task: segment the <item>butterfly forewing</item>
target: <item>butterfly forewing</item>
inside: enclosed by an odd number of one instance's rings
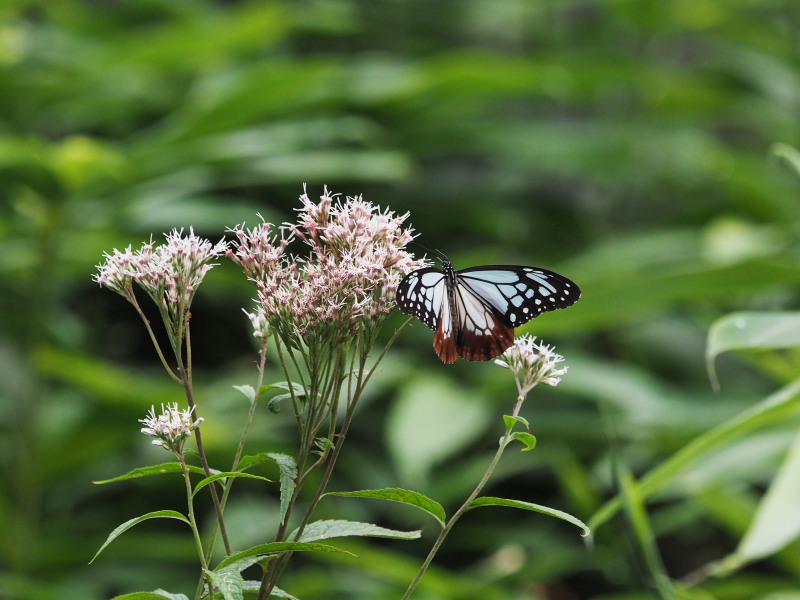
[[[457,272],[457,284],[467,288],[495,309],[499,318],[509,327],[517,327],[545,312],[570,306],[580,297],[580,290],[576,284],[565,277],[551,271],[532,267],[509,265],[471,267]]]
[[[396,297],[397,304],[401,312],[417,317],[432,330],[437,330],[443,309],[449,311],[447,304],[447,294],[445,276],[443,272],[433,267],[428,267],[411,272],[403,279],[398,286]]]

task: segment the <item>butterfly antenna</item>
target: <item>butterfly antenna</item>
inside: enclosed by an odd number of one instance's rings
[[[448,260],[447,256],[441,251],[437,249],[431,249],[420,243],[416,241],[412,241],[411,243],[415,244],[424,250],[434,255],[438,258],[440,262],[444,262]]]

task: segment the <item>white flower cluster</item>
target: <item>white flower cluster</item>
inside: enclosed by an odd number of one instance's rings
[[[526,334],[515,339],[513,345],[502,354],[500,358],[496,359],[495,363],[512,371],[515,375],[520,399],[524,398],[531,389],[540,383],[552,386],[556,386],[567,371],[568,367],[557,368],[557,365],[563,361],[564,357],[554,352],[554,348],[535,341],[537,337]]]

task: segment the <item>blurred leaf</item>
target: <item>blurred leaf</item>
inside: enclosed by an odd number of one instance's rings
[[[401,531],[384,528],[371,523],[367,523],[343,520],[325,520],[310,523],[305,527],[298,541],[309,542],[334,538],[354,536],[367,537],[378,537],[398,539],[418,539],[421,535],[421,531]],[[293,540],[297,534],[297,529],[286,537]]]
[[[800,435],[797,435],[780,469],[768,488],[767,492],[759,506],[751,525],[734,554],[740,561],[747,562],[763,558],[776,552],[800,535],[800,461]]]
[[[678,597],[665,570],[648,517],[643,497],[639,492],[639,487],[627,467],[618,460],[615,464],[615,469],[625,512],[632,527],[637,551],[646,567],[653,586],[658,591],[659,597],[664,600],[677,600]]]
[[[542,505],[521,501],[495,497],[484,496],[475,498],[470,505],[469,509],[486,506],[496,506],[516,508],[540,513],[566,521],[582,529],[582,537],[588,536],[591,532],[588,526],[580,520],[573,516],[565,512]]]
[[[461,389],[451,380],[422,374],[403,388],[387,419],[387,440],[389,448],[402,480],[412,482],[424,480],[433,466],[456,454],[476,438],[485,428],[490,414],[488,405],[479,397],[465,389]]]
[[[800,412],[800,380],[796,380],[771,395],[753,407],[701,435],[672,455],[640,479],[639,488],[643,499],[664,488],[681,472],[713,450],[729,442],[739,439],[757,429],[787,419]],[[590,528],[595,530],[620,509],[620,498],[616,497],[603,505],[592,517],[589,521]]]
[[[189,520],[182,514],[178,512],[170,510],[161,510],[145,514],[127,521],[114,529],[100,548],[89,562],[92,563],[109,544],[126,531],[137,524],[149,519],[164,518],[176,519],[182,521],[187,524],[190,524]]]
[[[706,358],[709,375],[717,388],[718,386],[714,365],[715,358],[723,352],[735,349],[758,348],[782,348],[800,346],[800,312],[771,312],[767,313],[737,312],[726,316],[714,322],[709,329]]]
[[[445,525],[446,518],[446,514],[442,506],[437,502],[420,493],[400,488],[383,488],[385,489],[363,490],[347,492],[329,492],[324,495],[329,496],[335,496],[369,498],[379,499],[402,503],[419,508],[434,517],[442,527]]]

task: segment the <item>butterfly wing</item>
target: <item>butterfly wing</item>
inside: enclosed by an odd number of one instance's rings
[[[406,314],[416,316],[432,330],[438,329],[441,315],[450,312],[447,303],[446,278],[443,272],[433,267],[426,267],[412,272],[405,276],[398,285],[396,296],[397,305],[400,311]]]
[[[512,345],[514,338],[514,329],[505,323],[496,309],[473,291],[469,286],[457,283],[454,295],[458,324],[455,343],[458,355],[470,361],[489,360],[501,354]]]
[[[571,306],[579,299],[581,292],[576,284],[564,276],[541,268],[510,265],[494,265],[469,268],[457,272],[457,280],[459,288],[463,287],[492,307],[497,317],[508,327],[515,328],[545,312]]]

